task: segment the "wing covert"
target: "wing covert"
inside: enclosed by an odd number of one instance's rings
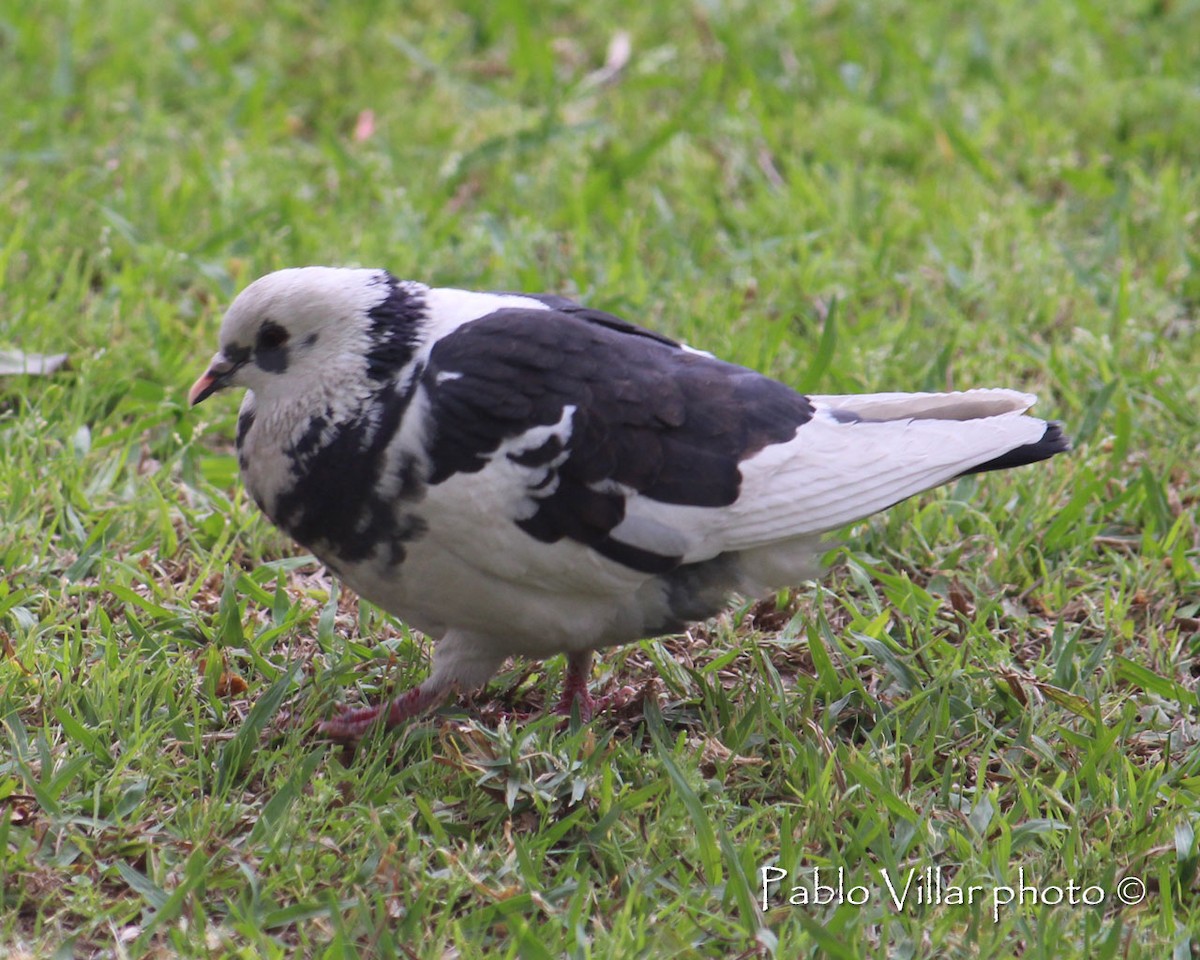
[[[550,544],[565,538],[587,545],[610,559],[644,573],[663,573],[682,562],[696,534],[654,517],[656,504],[721,508],[736,502],[743,482],[739,464],[766,446],[789,441],[814,412],[807,398],[750,370],[701,355],[604,313],[562,309],[555,303],[545,310],[507,308],[461,326],[434,344],[422,382],[430,398],[432,486],[457,474],[482,471],[500,457],[527,468],[523,495],[530,503],[514,521],[531,537]],[[610,535],[625,519],[629,501],[638,502],[637,543]]]

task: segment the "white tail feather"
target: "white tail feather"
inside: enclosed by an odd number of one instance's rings
[[[856,395],[810,395],[809,398],[818,409],[840,410],[873,420],[926,419],[953,420],[959,421],[997,416],[1006,413],[1021,413],[1033,406],[1037,399],[1035,395],[1002,388],[979,388],[966,391],[947,393],[883,393]]]
[[[614,538],[647,550],[683,556],[685,563],[701,561],[727,551],[755,551],[763,569],[796,567],[795,560],[772,556],[793,540],[814,541],[818,536],[865,517],[1028,444],[1036,444],[1046,434],[1047,422],[1024,414],[1037,398],[1029,394],[1003,389],[984,389],[948,394],[884,394],[810,397],[817,411],[790,442],[768,446],[739,466],[743,480],[737,501],[723,509],[680,506],[634,498],[627,503],[625,521],[613,531]]]

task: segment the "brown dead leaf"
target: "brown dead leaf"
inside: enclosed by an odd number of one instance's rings
[[[969,618],[973,615],[974,609],[973,597],[956,577],[950,581],[949,592],[949,600],[954,611],[962,617]]]
[[[1004,681],[1010,692],[1023,708],[1028,706],[1028,697],[1022,683],[1023,678],[1019,676],[1014,672],[1010,670],[1001,668],[998,672],[1000,676]]]
[[[12,794],[0,801],[0,805],[9,807],[9,823],[13,826],[29,826],[35,818],[38,809],[36,798],[30,795]]]
[[[767,763],[765,759],[758,757],[749,757],[736,754],[721,742],[710,737],[694,737],[689,739],[688,744],[693,751],[698,751],[700,756],[700,770],[706,776],[714,776],[720,766],[724,765],[731,769],[739,767],[761,765]]]
[[[215,692],[218,697],[225,698],[230,698],[246,692],[248,686],[244,678],[234,672],[224,671],[216,684]]]
[[[19,659],[16,654],[15,648],[8,633],[0,627],[0,657],[11,659],[25,675],[30,675],[31,671]]]

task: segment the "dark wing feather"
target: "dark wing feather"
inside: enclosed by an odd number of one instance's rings
[[[423,382],[431,403],[430,485],[442,483],[457,473],[480,471],[503,443],[537,427],[561,423],[566,406],[575,407],[564,458],[555,468],[555,485],[532,469],[529,495],[538,505],[532,516],[517,523],[528,534],[545,543],[572,538],[633,569],[657,573],[671,568],[681,560],[615,540],[608,535],[624,519],[627,496],[641,496],[660,503],[707,507],[725,507],[737,498],[741,482],[738,464],[767,445],[789,441],[814,412],[807,398],[752,371],[683,349],[678,344],[607,314],[544,298],[551,310],[506,308],[464,325],[434,344]],[[543,451],[524,451],[519,455],[548,465],[564,452],[551,444]]]

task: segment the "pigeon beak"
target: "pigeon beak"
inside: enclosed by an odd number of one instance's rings
[[[190,406],[194,406],[202,401],[218,390],[226,386],[230,377],[237,369],[238,365],[229,360],[221,353],[216,353],[207,371],[195,381],[188,393],[188,401]]]

